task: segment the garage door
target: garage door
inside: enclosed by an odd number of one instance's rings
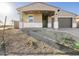
[[[71,28],[72,26],[72,18],[60,18],[58,19],[59,23],[59,28]]]

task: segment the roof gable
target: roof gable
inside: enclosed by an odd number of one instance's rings
[[[28,5],[18,8],[16,9],[19,11],[32,11],[41,10],[39,11],[43,10],[46,11],[44,10],[51,11],[55,11],[59,9],[60,9],[59,16],[78,16],[76,14],[68,11],[66,11],[58,7],[49,5],[47,3],[43,2],[35,2],[33,3],[32,3]]]
[[[60,16],[58,17],[71,17],[78,16],[76,14],[71,12],[67,11],[61,9],[58,15]]]
[[[40,2],[36,2],[31,4],[30,4],[26,6],[18,8],[17,10],[21,11],[25,11],[34,10],[48,10],[53,11],[59,9],[56,7],[51,6],[46,3]]]

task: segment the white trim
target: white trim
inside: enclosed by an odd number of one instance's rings
[[[77,28],[77,23],[75,22],[76,23],[72,23],[72,28]]]
[[[77,23],[75,18],[72,18],[72,28],[77,28]]]
[[[54,29],[58,29],[59,28],[58,19],[58,13],[59,12],[55,11],[54,23]]]
[[[52,27],[52,23],[50,23],[52,22],[48,23],[48,28],[51,28]]]
[[[58,29],[58,21],[54,21],[54,29]]]
[[[19,28],[34,28],[32,27],[38,28],[42,28],[42,23],[30,23],[20,22],[19,24]]]

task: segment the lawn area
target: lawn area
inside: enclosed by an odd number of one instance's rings
[[[62,53],[62,52],[56,49],[51,47],[47,44],[32,37],[26,34],[25,34],[21,31],[17,29],[7,29],[5,32],[5,39],[4,37],[6,44],[6,54],[9,55],[27,55],[32,54],[30,55],[34,54],[36,55],[39,54],[51,54]],[[0,46],[1,46],[2,36],[2,30],[0,30]],[[2,53],[3,54],[1,51],[0,54]],[[1,50],[1,47],[0,48]]]

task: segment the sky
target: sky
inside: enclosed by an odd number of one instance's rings
[[[18,14],[17,10],[16,10],[18,7],[21,7],[30,4],[30,2],[11,2],[11,3],[9,2],[9,3],[4,3],[1,5],[1,2],[0,2],[0,20],[4,22],[5,16],[7,16],[7,24],[10,24],[11,23],[11,20],[20,20],[20,18],[19,18],[19,14]],[[76,14],[79,15],[79,2],[48,2],[49,5],[52,5],[74,13]],[[8,11],[6,12],[6,11]],[[5,14],[6,13],[6,14]]]

